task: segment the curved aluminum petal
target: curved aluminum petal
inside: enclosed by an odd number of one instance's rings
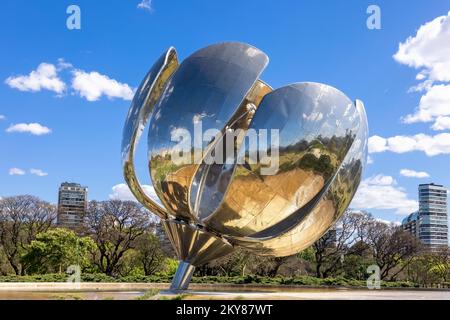
[[[155,214],[162,218],[166,218],[167,214],[166,209],[162,208],[149,197],[144,192],[136,176],[134,165],[134,158],[135,148],[153,110],[155,104],[160,97],[163,89],[168,79],[176,69],[178,65],[176,52],[174,48],[169,48],[155,63],[147,74],[137,90],[129,110],[123,131],[122,144],[122,161],[125,180],[134,196],[148,209]]]
[[[231,182],[227,185],[216,184],[217,188],[202,198],[200,214],[206,227],[224,235],[239,237],[249,236],[264,237],[268,234],[286,232],[307,215],[318,202],[328,188],[352,144],[359,126],[358,113],[351,100],[335,88],[320,83],[298,83],[277,89],[265,96],[252,120],[247,133],[249,137],[265,138],[263,132],[268,131],[268,137],[259,141],[259,148],[249,140],[242,148],[241,153],[245,153],[245,163],[233,165],[227,170],[208,171],[209,176],[203,180],[222,181],[226,175],[232,175]],[[257,151],[268,154],[273,153],[273,172],[268,172],[270,168],[261,164],[262,159],[257,163],[251,162]],[[268,139],[276,135],[278,131],[276,142],[280,141],[279,156]]]
[[[223,163],[214,163],[208,164],[204,160],[199,166],[193,178],[189,192],[190,200],[189,205],[192,211],[202,224],[210,211],[204,209],[213,210],[217,208],[224,193],[218,193],[218,191],[224,190],[230,182],[234,168],[235,157],[238,153],[250,123],[264,96],[273,89],[259,79],[245,98],[240,107],[221,134],[211,145],[211,148],[207,151],[215,152],[215,158],[221,151]],[[230,160],[232,165],[228,165],[226,160]],[[205,200],[207,200],[207,206],[205,209]]]
[[[357,189],[361,179],[363,170],[366,163],[367,151],[368,128],[367,119],[363,103],[358,100],[355,103],[359,121],[359,127],[357,135],[340,168],[326,192],[315,207],[303,219],[287,232],[276,233],[252,237],[238,238],[232,237],[228,239],[234,244],[242,246],[260,255],[281,256],[286,256],[294,254],[303,250],[310,246],[326,232],[340,218],[347,208],[351,201]]]
[[[148,137],[149,163],[153,185],[158,196],[171,215],[194,222],[197,218],[190,211],[188,200],[188,192],[194,174],[202,157],[202,150],[206,148],[215,135],[211,135],[210,139],[203,141],[202,132],[220,132],[234,116],[244,100],[258,80],[259,76],[268,62],[268,57],[261,51],[249,45],[241,43],[229,42],[210,46],[196,52],[183,61],[169,82],[156,106],[150,122],[150,128]],[[180,157],[180,152],[184,147],[184,154]],[[195,127],[201,122],[202,128]]]
[[[194,266],[199,266],[207,262],[230,253],[234,250],[231,244],[225,239],[218,237],[184,221],[167,219],[169,220],[163,220],[163,222],[166,232],[176,252],[178,258]]]
[[[125,125],[122,144],[122,155],[125,179],[136,198],[149,209],[160,217],[179,258],[183,260],[173,283],[173,288],[187,287],[194,267],[231,252],[235,246],[242,246],[259,255],[284,256],[296,253],[308,247],[323,235],[346,210],[358,187],[366,160],[368,128],[364,105],[358,99],[354,104],[341,92],[329,86],[316,83],[297,83],[272,91],[271,87],[258,79],[269,60],[264,53],[250,45],[230,42],[210,46],[193,53],[179,67],[175,51],[172,47],[156,62],[141,84],[133,100]],[[144,193],[136,176],[133,160],[135,147],[149,119],[150,125],[148,140],[150,173],[156,192],[164,207],[159,206]],[[210,155],[223,152],[225,163],[209,162]]]

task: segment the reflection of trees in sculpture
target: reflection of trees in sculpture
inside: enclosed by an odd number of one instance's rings
[[[162,181],[160,185],[161,190],[164,195],[164,200],[163,198],[164,203],[167,203],[168,207],[175,211],[183,211],[188,212],[189,209],[187,205],[185,205],[187,202],[187,188],[176,182],[170,181]],[[180,209],[180,204],[182,206]]]
[[[256,48],[245,44],[232,42],[217,44],[201,49],[179,64],[175,49],[171,48],[161,56],[142,83],[143,90],[138,90],[126,120],[124,133],[122,154],[125,166],[125,178],[136,197],[162,218],[167,231],[181,261],[179,270],[172,285],[173,289],[186,289],[193,271],[203,260],[199,255],[209,259],[219,258],[239,245],[259,254],[288,255],[299,251],[321,236],[343,211],[342,205],[336,217],[336,207],[329,189],[358,133],[364,141],[354,147],[359,153],[354,157],[363,159],[366,151],[366,117],[362,103],[358,101],[353,102],[340,91],[324,84],[308,82],[297,83],[274,89],[260,80],[259,76],[268,62],[268,57]],[[133,149],[126,146],[137,144],[145,125],[150,122],[148,140],[150,160],[149,167],[156,193],[162,202],[162,208],[149,199],[138,186],[133,165]],[[186,130],[195,141],[197,131],[190,126],[202,119],[202,129],[215,129],[226,137],[233,132],[230,148],[211,140],[205,156],[204,164],[190,165],[195,170],[183,172],[196,150],[187,141],[174,145],[173,138]],[[209,165],[211,157],[226,150],[239,151],[238,163],[221,166]],[[249,137],[249,146],[234,135],[235,129],[245,129]],[[267,131],[254,135],[252,130],[270,130],[270,142],[265,141]],[[279,142],[291,144],[272,150],[268,146]],[[180,149],[192,154],[179,155]],[[152,90],[155,85],[161,90]],[[283,259],[277,259],[275,266]],[[184,243],[194,244],[188,247]]]
[[[340,172],[336,177],[338,183],[335,183],[330,186],[331,196],[332,194],[332,200],[338,210],[335,212],[341,212],[347,208],[356,192],[358,186],[361,178],[362,172],[363,167],[361,162],[358,158],[358,160],[353,160],[349,163],[343,165]]]
[[[338,137],[334,135],[330,138],[319,136],[315,139],[309,142],[306,140],[302,140],[294,144],[280,148],[280,171],[282,172],[291,170],[298,167],[304,170],[311,170],[327,179],[336,171],[338,166],[343,160],[355,138],[355,135],[348,131],[344,137]]]
[[[333,173],[333,169],[334,169],[332,165],[330,156],[324,154],[320,155],[319,159],[314,155],[309,153],[304,155],[298,163],[299,167],[305,170],[309,170],[320,173],[326,179],[330,178]]]

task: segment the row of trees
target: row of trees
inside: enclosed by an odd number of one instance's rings
[[[158,238],[155,234],[156,222],[151,220],[151,215],[136,202],[115,200],[100,202],[93,201],[89,203],[88,210],[89,214],[85,217],[83,225],[75,232],[67,229],[59,228],[55,225],[56,215],[56,207],[33,196],[16,196],[0,199],[0,260],[4,261],[1,270],[3,274],[11,272],[20,275],[42,273],[62,272],[69,266],[75,264],[90,272],[99,272],[113,276],[140,270],[147,275],[163,270],[165,261],[168,257],[164,252]]]
[[[363,266],[375,264],[379,266],[381,279],[387,279],[394,280],[410,262],[412,258],[418,254],[422,249],[419,241],[409,233],[402,230],[402,228],[394,225],[378,221],[369,214],[364,212],[353,212],[349,211],[342,218],[335,233],[328,233],[313,245],[316,271],[317,277],[325,277],[339,273],[349,274],[354,277],[358,277],[358,270],[357,265]],[[334,236],[335,240],[329,237]]]
[[[176,260],[167,246],[162,244],[161,235],[155,232],[159,225],[145,209],[135,202],[114,200],[99,202],[93,201],[89,203],[88,210],[84,225],[76,232],[55,226],[56,208],[52,205],[33,196],[17,196],[0,199],[0,274],[14,273],[20,275],[64,272],[68,266],[75,264],[80,266],[84,272],[95,273],[102,273],[112,276],[139,275],[150,275],[160,273],[173,273],[176,267]],[[309,275],[321,278],[334,277],[344,277],[353,279],[364,280],[368,278],[368,265],[379,265],[381,280],[408,280],[423,284],[447,282],[450,276],[450,254],[448,248],[435,251],[426,251],[415,238],[397,226],[377,221],[369,213],[348,211],[340,220],[336,229],[327,233],[312,246],[294,256],[277,258],[255,256],[239,248],[233,253],[197,268],[196,272],[198,276],[212,275],[239,276],[252,274],[264,276],[282,275],[287,276]]]
[[[351,279],[366,280],[372,271],[368,272],[368,267],[374,265],[379,267],[381,280],[395,281],[400,280],[407,280],[424,285],[448,282],[450,278],[450,252],[448,246],[432,251],[428,250],[413,236],[395,224],[388,224],[377,220],[369,213],[349,210],[343,216],[334,230],[328,232],[310,247],[296,255],[288,257],[276,258],[259,257],[251,255],[242,250],[238,250],[233,254],[214,261],[198,269],[199,275],[236,275],[255,274],[267,276],[284,275],[284,276],[311,275],[319,278],[336,277],[343,277]]]

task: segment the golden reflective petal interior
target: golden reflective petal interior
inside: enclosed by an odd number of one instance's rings
[[[204,219],[205,226],[219,233],[239,237],[256,235],[261,232],[277,233],[285,231],[291,227],[294,217],[298,219],[310,211],[312,202],[316,204],[336,174],[354,140],[359,123],[355,106],[343,93],[329,86],[316,83],[298,83],[275,90],[264,97],[251,122],[249,130],[253,130],[261,137],[260,131],[268,129],[278,131],[280,145],[277,154],[277,167],[272,174],[265,176],[261,162],[252,164],[251,157],[256,151],[250,143],[244,144],[245,163],[235,165],[227,171],[223,170],[209,171],[210,176],[203,180],[222,181],[224,173],[233,175],[225,193],[221,190],[204,194],[203,208],[218,208]],[[262,146],[266,146],[265,154],[273,154],[270,143],[259,143],[260,152]],[[210,204],[217,194],[221,196],[219,204]]]
[[[122,159],[125,180],[138,201],[160,218],[181,262],[171,287],[177,289],[187,288],[195,267],[232,252],[235,246],[242,246],[259,255],[282,256],[292,255],[310,246],[318,239],[341,217],[353,198],[361,179],[367,156],[368,126],[363,102],[356,100],[354,104],[345,94],[328,85],[308,82],[291,84],[274,90],[259,78],[268,62],[268,57],[258,49],[245,43],[225,42],[206,47],[194,53],[178,65],[176,50],[172,47],[156,61],[137,90],[125,122],[122,144]],[[153,185],[162,207],[146,195],[137,178],[133,162],[135,148],[148,122],[148,165]]]
[[[170,79],[159,100],[151,117],[148,138],[149,158],[149,165],[151,176],[156,193],[171,215],[189,221],[198,221],[197,217],[190,211],[188,201],[188,194],[192,179],[203,156],[202,152],[206,149],[211,139],[204,139],[202,133],[214,130],[219,134],[226,126],[235,114],[244,99],[257,81],[268,61],[267,56],[260,50],[243,43],[230,42],[213,45],[202,49],[196,52],[183,61]],[[180,151],[184,151],[181,157]]]
[[[163,223],[167,234],[176,252],[178,258],[194,266],[199,266],[209,261],[231,253],[233,249],[232,245],[227,241],[222,238],[213,235],[195,226],[183,221],[177,220],[164,220]]]
[[[355,103],[359,122],[359,128],[355,139],[336,175],[328,188],[326,193],[315,207],[287,232],[269,235],[267,234],[260,237],[229,238],[233,244],[245,247],[260,255],[281,256],[286,256],[294,254],[303,250],[309,247],[331,227],[335,224],[345,211],[350,203],[360,183],[367,156],[368,127],[366,114],[363,104],[358,99]]]

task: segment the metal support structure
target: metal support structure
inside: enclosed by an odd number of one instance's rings
[[[187,262],[183,261],[180,261],[180,263],[176,272],[173,279],[170,289],[170,291],[180,291],[187,290],[194,271],[195,267]]]
[[[195,267],[231,253],[238,246],[258,255],[280,257],[289,256],[304,250],[326,233],[344,213],[358,188],[366,161],[368,141],[368,123],[363,103],[358,100],[354,102],[342,92],[326,84],[307,82],[298,82],[273,89],[259,79],[269,60],[264,52],[248,44],[235,42],[223,42],[200,49],[179,63],[175,49],[171,47],[156,61],[136,91],[124,127],[122,145],[123,170],[126,182],[138,201],[160,218],[177,255],[181,262],[171,285],[172,293],[187,289]],[[148,122],[148,165],[153,186],[160,201],[156,201],[146,194],[138,179],[134,165],[135,148]],[[182,158],[193,161],[180,161],[179,142],[173,139],[173,128],[184,128],[191,137],[196,135],[196,123],[201,124],[202,135],[211,129],[220,133],[212,140],[208,139],[192,144]],[[209,162],[206,155],[215,148],[233,152]],[[259,143],[245,143],[238,130]],[[261,143],[260,138],[266,139],[270,130],[270,142]],[[240,155],[254,161],[241,161]],[[226,141],[232,138],[231,145]]]

